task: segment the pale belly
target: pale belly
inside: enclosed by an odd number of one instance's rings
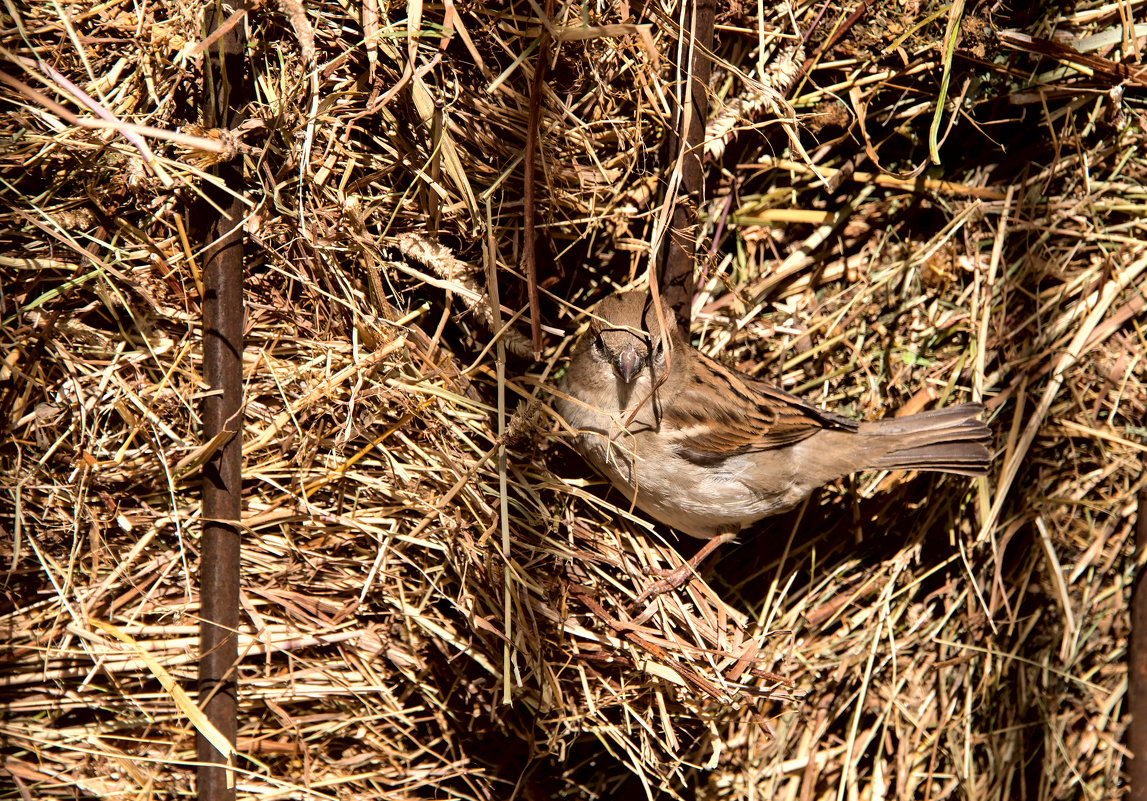
[[[650,443],[651,434],[623,435],[611,444],[600,434],[584,434],[576,439],[577,449],[619,490],[641,510],[658,521],[683,533],[700,538],[711,538],[720,534],[734,532],[766,516],[782,512],[798,504],[809,492],[794,482],[788,456],[776,452],[748,454],[730,457],[717,464],[700,465]],[[769,457],[777,461],[763,472],[761,460]],[[762,474],[769,477],[762,483]]]

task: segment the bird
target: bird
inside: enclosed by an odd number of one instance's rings
[[[863,470],[938,471],[973,476],[984,475],[990,466],[990,430],[979,418],[985,407],[975,402],[888,419],[859,421],[837,414],[722,364],[693,347],[678,330],[676,316],[667,304],[654,302],[647,291],[633,290],[604,298],[594,309],[587,329],[574,345],[568,369],[558,384],[553,406],[573,432],[573,447],[633,505],[657,521],[691,537],[724,542],[762,518],[792,509],[821,485]]]

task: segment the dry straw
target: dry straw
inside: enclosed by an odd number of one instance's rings
[[[663,146],[676,110],[689,16],[679,3],[558,4],[548,20],[537,3],[256,5],[231,21],[247,27],[255,101],[239,131],[203,131],[197,104],[204,43],[197,3],[5,4],[0,162],[0,546],[3,558],[2,797],[164,799],[189,791],[197,719],[183,693],[195,687],[199,465],[215,445],[200,438],[202,200],[215,160],[242,157],[249,178],[244,519],[238,792],[241,799],[514,798],[1040,799],[1121,797],[1125,767],[1127,600],[1134,567],[1131,527],[1145,444],[1142,82],[1120,64],[1139,59],[1138,5],[1087,4],[1015,19],[982,6],[720,6],[715,37],[707,195],[700,207],[694,332],[701,347],[748,371],[857,417],[983,398],[999,443],[995,470],[985,480],[868,474],[822,492],[803,510],[763,523],[709,563],[699,578],[630,618],[625,607],[688,547],[634,515],[573,457],[544,399],[588,304],[645,276],[668,176]],[[545,355],[533,362],[521,264],[525,131],[537,114],[536,206]],[[538,109],[529,105],[541,36],[550,36]],[[500,309],[490,309],[489,274],[497,274]]]

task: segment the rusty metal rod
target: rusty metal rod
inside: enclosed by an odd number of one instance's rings
[[[709,114],[708,92],[711,72],[715,8],[715,0],[692,0],[692,48],[685,48],[685,54],[692,52],[692,60],[686,73],[689,77],[685,91],[680,127],[670,144],[670,164],[676,164],[683,140],[684,146],[681,164],[681,190],[674,208],[658,276],[658,285],[662,298],[675,310],[682,333],[688,338],[695,281],[695,250],[698,216],[703,197],[704,176],[702,165],[705,130]]]
[[[1132,756],[1128,769],[1130,801],[1147,801],[1147,578],[1144,571],[1144,555],[1147,548],[1147,484],[1140,488],[1138,495],[1135,550],[1137,557],[1137,563],[1131,598],[1131,627],[1128,672],[1128,687],[1130,720],[1127,737]],[[1143,469],[1147,472],[1147,458]]]
[[[199,704],[210,722],[234,745],[237,731],[237,631],[239,623],[240,531],[242,476],[242,365],[244,309],[242,291],[244,244],[241,224],[244,216],[242,158],[218,166],[218,175],[230,191],[215,190],[213,199],[223,211],[211,227],[203,281],[203,373],[210,390],[203,399],[204,441],[228,431],[231,435],[204,466],[202,485],[202,536],[199,581],[200,613]],[[236,25],[220,37],[205,61],[204,102],[208,125],[233,129],[239,124],[246,96],[244,81],[244,25]],[[235,784],[229,756],[221,753],[200,733],[197,745],[198,759],[197,796],[200,801],[234,801]]]

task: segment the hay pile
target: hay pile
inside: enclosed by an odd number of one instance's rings
[[[870,474],[822,491],[805,509],[761,524],[635,625],[623,609],[651,580],[648,569],[679,564],[673,536],[628,513],[568,450],[542,402],[586,304],[644,277],[668,175],[665,148],[689,43],[682,4],[564,5],[543,23],[536,3],[381,6],[257,6],[244,16],[255,99],[235,147],[249,175],[243,596],[240,798],[1033,798],[1118,797],[1123,791],[1128,591],[1134,570],[1132,528],[1144,444],[1144,77],[1121,66],[1142,48],[1109,4],[1007,17],[986,6],[719,7],[694,328],[700,348],[829,407],[864,418],[983,397],[1000,451],[987,480]],[[156,798],[190,791],[195,731],[162,675],[193,688],[197,640],[201,243],[193,237],[213,161],[198,127],[203,31],[198,5],[112,2],[89,7],[5,5],[3,41],[0,292],[0,547],[4,561],[3,798]],[[536,195],[547,351],[534,363],[522,317],[523,150],[531,114],[540,126]],[[95,118],[71,86],[119,121],[150,126],[151,169],[123,133],[75,122]],[[495,264],[508,329],[495,337],[484,275]],[[549,57],[539,110],[528,102],[539,50]]]

